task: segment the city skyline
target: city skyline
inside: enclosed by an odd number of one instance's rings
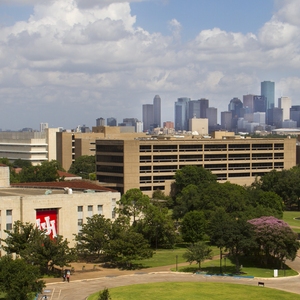
[[[174,121],[174,102],[181,97],[188,97],[192,99],[209,99],[211,107],[217,107],[219,112],[226,111],[230,99],[249,94],[261,95],[259,83],[265,80],[276,82],[275,93],[275,103],[279,97],[288,96],[294,105],[300,104],[300,76],[298,71],[300,62],[300,23],[298,19],[300,4],[298,0],[231,1],[215,0],[190,0],[187,5],[184,1],[174,0],[141,1],[133,0],[124,1],[114,0],[105,1],[61,0],[44,1],[38,0],[2,0],[0,4],[0,97],[2,112],[0,119],[0,128],[16,130],[26,127],[37,129],[41,122],[47,122],[50,127],[75,128],[79,123],[92,127],[98,117],[130,118],[142,119],[142,105],[151,102],[154,95],[160,95],[162,103],[161,121]]]

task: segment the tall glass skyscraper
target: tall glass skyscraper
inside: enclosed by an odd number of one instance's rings
[[[153,125],[154,123],[157,127],[161,127],[161,99],[159,95],[156,95],[153,100]]]
[[[275,83],[270,81],[264,81],[262,82],[261,83],[261,95],[265,97],[266,99],[266,109],[270,109],[274,108],[275,96]]]
[[[178,98],[177,102],[175,102],[175,130],[179,131],[180,130],[188,130],[188,122],[187,109],[188,103],[190,100],[190,98],[182,97],[184,98]]]

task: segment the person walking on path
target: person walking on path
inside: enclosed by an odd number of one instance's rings
[[[70,282],[70,270],[68,270],[66,275],[67,281],[68,282]]]

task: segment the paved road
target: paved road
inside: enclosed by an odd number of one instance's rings
[[[78,279],[74,276],[70,283],[64,282],[56,282],[48,283],[43,295],[48,295],[48,300],[84,300],[88,295],[105,288],[110,288],[135,284],[158,282],[172,282],[176,281],[187,282],[222,282],[257,286],[259,281],[263,281],[266,287],[277,289],[300,294],[300,279],[299,275],[297,276],[281,278],[255,278],[253,279],[237,278],[222,276],[212,276],[189,274],[165,271],[156,272],[155,268],[144,271],[126,272],[124,273],[113,270],[104,272],[106,274],[99,272],[93,273],[96,278],[92,278],[91,274],[89,274],[88,279],[84,279],[84,273],[77,277]],[[289,262],[288,265],[299,272],[300,270],[300,259],[298,256],[294,262]]]

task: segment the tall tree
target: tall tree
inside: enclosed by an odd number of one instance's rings
[[[183,254],[183,258],[185,258],[187,262],[191,263],[190,264],[194,262],[198,263],[199,269],[201,269],[201,264],[204,260],[213,258],[212,257],[212,250],[203,242],[198,242],[188,247],[186,252]]]
[[[45,286],[45,283],[41,280],[39,280],[40,276],[39,269],[38,267],[27,263],[22,259],[13,259],[9,256],[5,256],[0,258],[0,291],[5,294],[5,299],[10,300],[31,300],[35,294],[40,293]]]
[[[111,240],[110,241],[105,251],[106,255],[111,261],[119,263],[124,264],[128,267],[130,267],[133,260],[137,260],[144,259],[152,257],[153,253],[148,243],[145,239],[142,234],[137,233],[131,230],[122,230],[115,239]]]
[[[24,166],[19,174],[20,180],[20,182],[50,182],[57,181],[59,177],[58,173],[57,171],[61,169],[60,164],[56,161],[49,161],[51,162],[46,161],[41,163],[41,165],[25,167]]]
[[[90,255],[95,255],[99,258],[103,252],[104,249],[106,248],[111,236],[112,232],[112,222],[108,219],[101,215],[94,215],[90,218],[87,218],[87,223],[82,225],[81,232],[75,236],[75,241],[77,242],[76,247],[79,253],[80,254],[85,256]]]
[[[254,236],[258,246],[257,253],[263,253],[265,260],[266,264],[270,263],[270,260],[277,258],[281,264],[284,259],[294,260],[296,256],[297,252],[300,247],[300,243],[297,239],[297,234],[293,232],[291,228],[285,222],[274,217],[270,216],[271,217],[263,217],[250,220],[249,223],[253,226],[254,230]]]
[[[95,173],[96,169],[95,155],[84,155],[75,159],[75,160],[70,167],[71,168],[67,171],[70,173],[80,176],[85,179],[90,179],[90,174],[91,174]]]
[[[27,263],[32,264],[39,265],[43,273],[48,273],[48,271],[52,269],[55,264],[61,267],[65,266],[75,258],[74,251],[68,247],[68,243],[66,239],[64,240],[62,236],[58,236],[52,239],[45,232],[40,230],[32,223],[23,223],[20,221],[16,221],[13,226],[13,230],[5,230],[7,237],[1,240],[5,243],[2,247],[8,254],[15,254],[24,259]]]
[[[191,184],[194,185],[198,186],[202,186],[213,182],[216,182],[217,178],[216,175],[212,174],[211,171],[208,170],[200,166],[196,166],[188,165],[190,166],[186,166],[181,169],[177,170],[175,174],[175,183],[177,191],[177,193],[180,193],[182,189],[186,187]]]
[[[148,196],[143,194],[139,189],[134,188],[129,190],[124,194],[123,194],[121,198],[118,202],[120,208],[116,211],[121,215],[125,215],[132,218],[134,223],[139,218],[140,218],[146,208],[150,204],[150,200]]]
[[[183,240],[186,242],[194,244],[202,240],[205,233],[206,227],[206,221],[203,212],[197,211],[192,211],[185,214],[181,223],[181,231]]]
[[[153,248],[163,247],[164,248],[172,248],[176,242],[176,231],[174,222],[171,217],[168,213],[168,209],[156,205],[150,204],[143,211],[143,217],[137,221],[133,225],[133,229],[137,232],[141,233],[148,241]]]

